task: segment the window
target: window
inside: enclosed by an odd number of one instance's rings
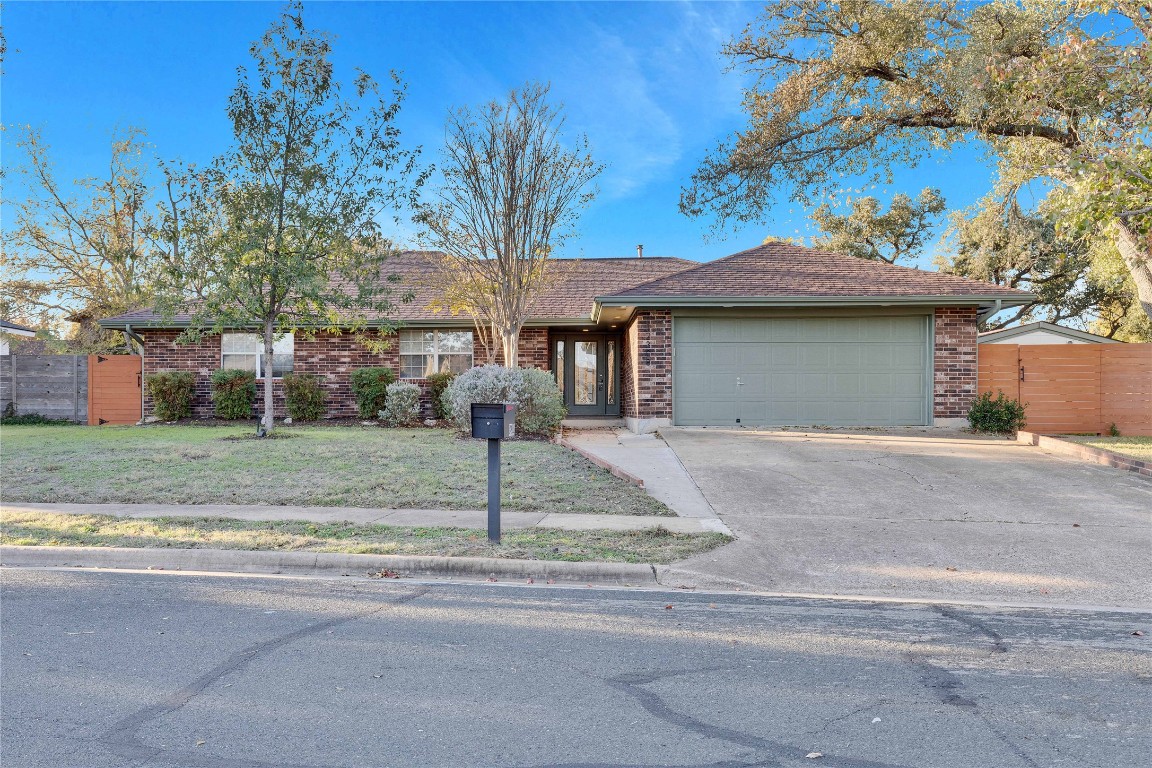
[[[263,339],[259,334],[245,333],[223,333],[222,338],[222,368],[246,370],[254,372],[257,378],[263,378]],[[293,371],[294,338],[292,334],[286,334],[273,342],[273,378],[280,378],[285,374]]]
[[[402,379],[420,379],[437,372],[462,373],[473,366],[473,335],[471,331],[413,329],[400,331],[400,366]]]

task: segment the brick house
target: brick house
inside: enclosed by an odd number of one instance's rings
[[[520,340],[521,364],[555,372],[571,417],[623,417],[632,430],[649,431],[663,425],[943,425],[962,419],[977,389],[977,318],[1033,299],[1030,294],[977,281],[773,242],[704,264],[673,258],[554,259],[548,284],[536,301]],[[285,337],[277,346],[272,376],[288,371],[321,375],[329,391],[329,417],[355,416],[355,404],[349,386],[350,370],[366,366],[391,366],[401,379],[423,385],[430,371],[460,371],[487,361],[469,319],[440,311],[432,280],[437,254],[407,251],[387,263],[399,279],[396,295],[412,294],[411,301],[398,303],[390,318],[403,324],[384,354],[372,354],[351,334]],[[127,332],[143,342],[143,373],[177,369],[197,373],[195,416],[210,416],[209,377],[219,367],[247,367],[262,376],[258,338],[243,329],[184,345],[175,342],[188,317],[164,321],[148,309],[100,321],[103,327]]]

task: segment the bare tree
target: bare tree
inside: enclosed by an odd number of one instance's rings
[[[534,299],[546,279],[548,256],[571,234],[580,209],[593,199],[597,191],[589,186],[604,168],[592,160],[586,136],[578,137],[574,150],[565,149],[560,140],[564,119],[561,108],[547,104],[548,85],[530,84],[510,94],[506,102],[494,101],[475,109],[465,107],[449,114],[441,185],[435,202],[422,207],[417,220],[425,227],[422,235],[432,247],[444,253],[448,292],[473,318],[479,330],[489,329],[502,348],[506,366],[518,365],[518,337]]]

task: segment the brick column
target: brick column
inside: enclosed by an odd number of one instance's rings
[[[622,413],[636,431],[647,431],[657,426],[670,423],[672,412],[672,316],[670,310],[639,310],[624,334],[622,377]]]
[[[965,417],[971,404],[977,393],[977,307],[936,307],[935,312],[934,377],[933,387],[934,397],[933,415],[937,419],[961,419]]]

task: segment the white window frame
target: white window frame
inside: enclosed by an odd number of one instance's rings
[[[441,357],[469,355],[468,368],[474,367],[475,358],[475,335],[471,329],[449,328],[414,328],[412,329],[401,329],[398,336],[399,374],[400,380],[420,380],[427,377],[429,370],[437,372],[441,370]],[[440,341],[442,333],[467,333],[471,341],[470,347],[466,352],[442,350]],[[419,355],[425,358],[421,375],[417,376],[406,375],[405,357],[413,357]],[[424,349],[425,340],[423,336],[428,333],[432,334],[432,350]],[[414,346],[420,350],[413,352]],[[429,358],[432,364],[430,369]]]
[[[263,380],[263,339],[260,334],[252,333],[227,332],[221,334],[221,368],[239,368],[235,365],[231,366],[226,365],[226,358],[240,358],[255,357],[255,363],[253,368],[239,367],[242,370],[254,370],[258,380]],[[273,356],[291,356],[294,364],[294,336],[290,332],[274,340],[273,345]],[[274,375],[273,380],[282,379],[282,375]]]

